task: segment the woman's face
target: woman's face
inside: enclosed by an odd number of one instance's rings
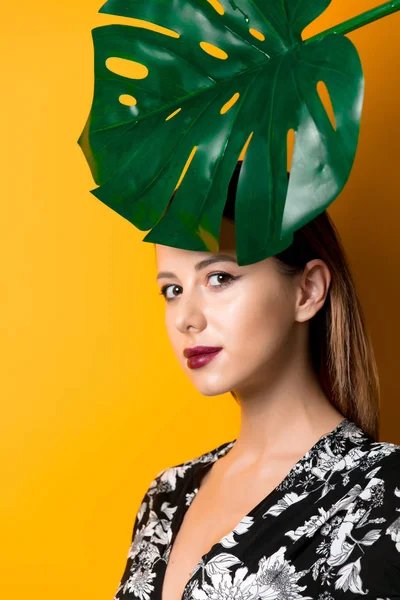
[[[223,219],[222,223],[219,255],[223,254],[233,258],[233,262],[225,260],[199,268],[200,261],[216,256],[211,253],[184,250],[156,244],[156,252],[158,272],[169,272],[175,275],[162,276],[158,281],[160,292],[164,287],[166,298],[165,312],[167,331],[174,351],[180,364],[197,389],[205,396],[249,389],[255,384],[263,384],[277,376],[280,367],[284,368],[293,349],[292,338],[296,321],[296,278],[285,277],[277,271],[272,257],[251,265],[239,267],[236,262],[233,224]],[[222,347],[221,351],[209,362],[199,368],[190,368],[183,353],[185,348],[198,345]]]

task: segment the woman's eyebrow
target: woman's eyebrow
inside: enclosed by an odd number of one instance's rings
[[[198,271],[214,263],[219,262],[227,262],[225,261],[234,262],[237,266],[237,260],[231,256],[227,255],[214,255],[213,257],[205,259],[201,261],[195,265],[195,270]],[[165,272],[167,271],[158,273],[156,280],[163,278],[175,278],[177,277],[173,272]]]

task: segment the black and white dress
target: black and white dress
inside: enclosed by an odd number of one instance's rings
[[[363,598],[370,600],[400,599],[400,446],[389,442],[376,442],[352,421],[346,418],[314,445],[292,468],[282,482],[245,516],[230,533],[212,546],[195,567],[185,587],[182,600],[331,600]],[[150,484],[137,514],[126,567],[113,600],[161,600],[161,590],[171,547],[187,510],[198,491],[201,478],[214,462],[229,452],[236,440],[225,443],[198,457],[161,471]]]

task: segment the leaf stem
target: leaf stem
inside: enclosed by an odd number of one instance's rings
[[[400,0],[392,0],[374,8],[369,10],[357,16],[339,24],[320,33],[305,40],[304,40],[303,44],[307,44],[316,41],[320,40],[330,34],[342,34],[344,35],[368,24],[374,21],[400,10]]]

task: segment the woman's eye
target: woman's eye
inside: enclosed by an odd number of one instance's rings
[[[215,273],[210,275],[208,279],[210,280],[213,277],[218,277],[216,278],[222,277],[222,278],[226,277],[232,279],[233,279],[233,276],[232,276],[227,273],[222,273],[222,272],[220,273]],[[217,285],[217,287],[222,287],[220,286],[226,285],[227,282],[223,282],[219,281],[219,283],[222,285]],[[215,287],[214,285],[213,287]],[[218,282],[218,279],[217,280]]]
[[[212,277],[216,277],[217,285],[213,285],[210,287],[218,288],[227,287],[225,286],[230,285],[231,281],[232,281],[238,278],[236,277],[224,272],[220,272],[211,274],[207,277],[209,281]],[[179,288],[181,287],[175,284],[170,284],[163,287],[160,293],[162,295],[166,298],[167,301],[173,300],[176,296],[168,297],[167,292],[168,288]],[[225,282],[217,278],[228,278]]]

